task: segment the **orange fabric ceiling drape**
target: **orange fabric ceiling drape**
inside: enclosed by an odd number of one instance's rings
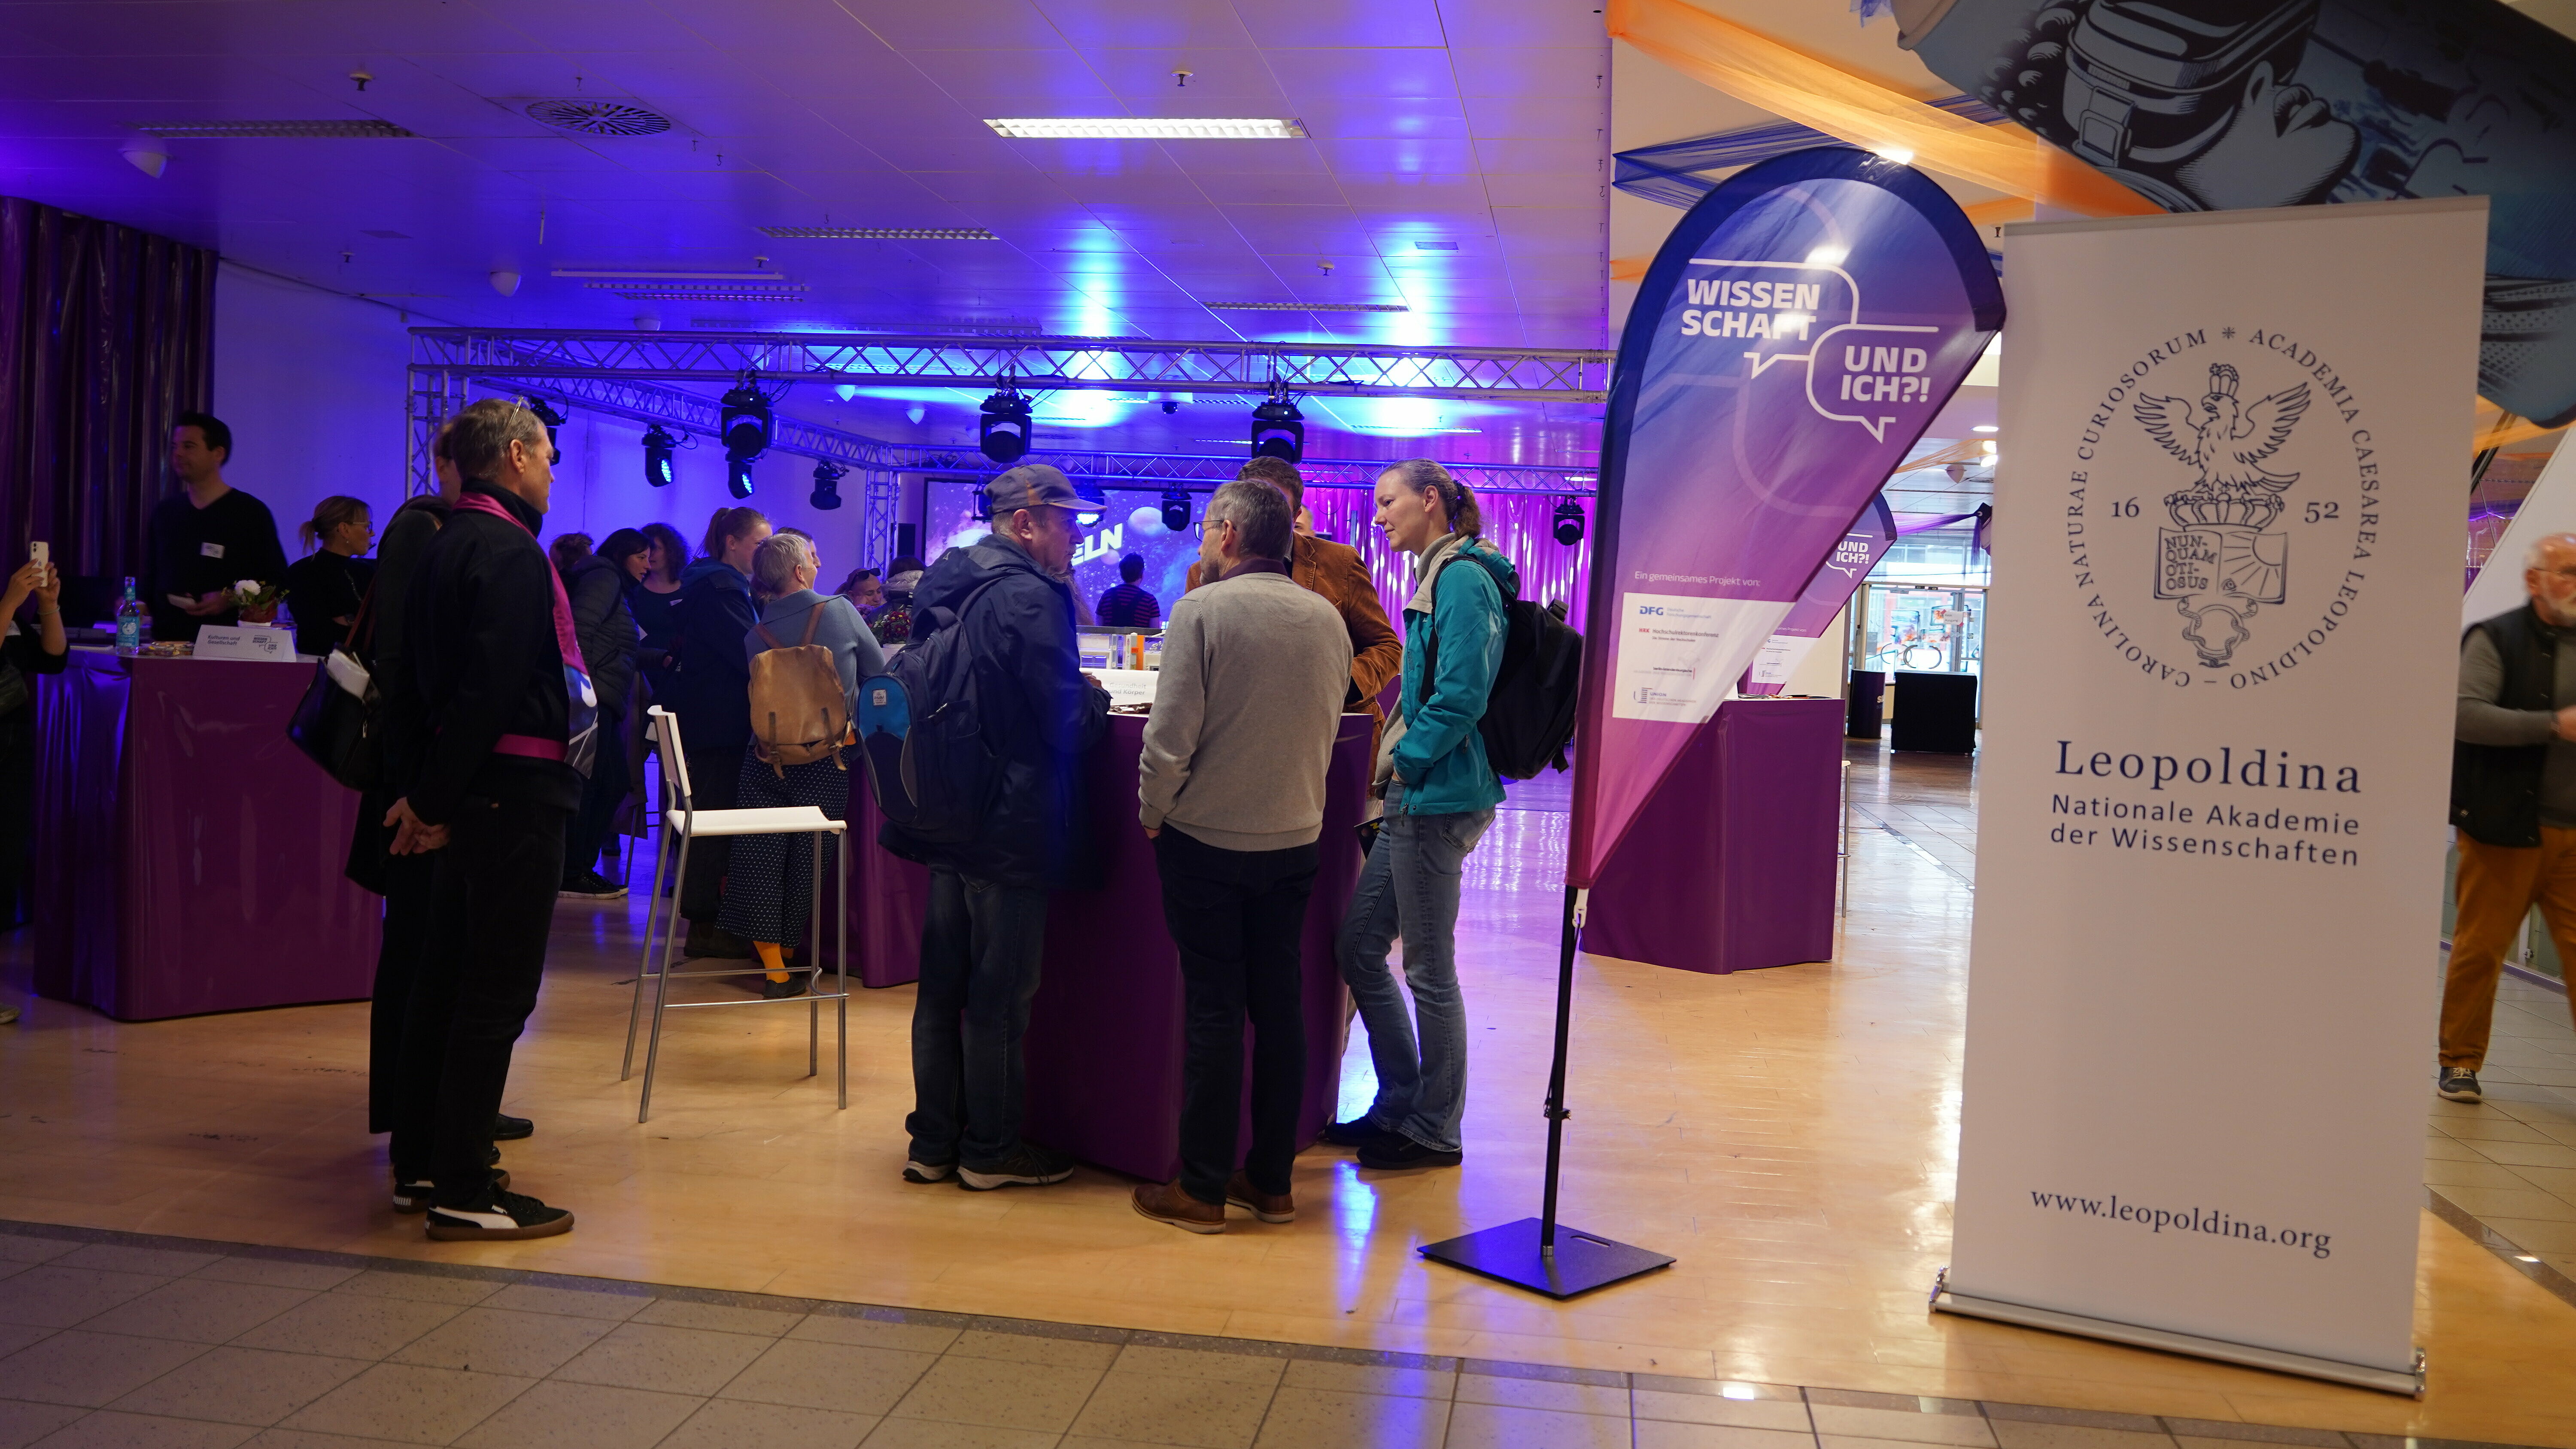
[[[2155,215],[2162,209],[2074,158],[2011,124],[1988,126],[1953,116],[1681,0],[1608,0],[1606,31],[1681,72],[1751,104],[1854,145],[1905,158],[1932,170],[2083,216]]]

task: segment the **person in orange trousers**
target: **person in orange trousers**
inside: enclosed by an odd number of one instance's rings
[[[2531,909],[2539,907],[2563,962],[2576,962],[2576,534],[2559,533],[2535,541],[2526,557],[2525,580],[2530,597],[2521,607],[2473,625],[2462,639],[2450,821],[2458,828],[2457,911],[2440,1024],[2438,1094],[2453,1101],[2482,1101],[2477,1074],[2484,1065],[2502,962]]]

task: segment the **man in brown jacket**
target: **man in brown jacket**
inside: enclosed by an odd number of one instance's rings
[[[1389,621],[1366,568],[1355,547],[1315,536],[1301,526],[1295,535],[1291,571],[1294,582],[1330,602],[1342,618],[1352,648],[1352,685],[1344,703],[1345,711],[1364,710],[1382,727],[1381,693],[1402,668],[1402,638]],[[1283,459],[1265,456],[1248,459],[1237,478],[1271,483],[1288,497],[1293,515],[1303,522],[1303,480],[1294,466]],[[1191,565],[1185,586],[1194,589],[1202,582],[1201,565]]]

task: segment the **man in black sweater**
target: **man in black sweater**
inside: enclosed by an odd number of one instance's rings
[[[405,1021],[392,1149],[398,1182],[427,1199],[427,1236],[437,1240],[528,1239],[570,1231],[572,1214],[508,1190],[508,1174],[493,1172],[493,1131],[515,1042],[536,1002],[568,823],[580,801],[597,710],[559,583],[535,535],[550,497],[552,451],[542,422],[515,404],[487,400],[461,412],[450,435],[450,450],[465,481],[453,513],[426,550],[406,596],[405,669],[387,709],[389,757],[418,761],[385,822],[396,831],[392,852],[437,851],[429,953],[421,964]]]
[[[184,491],[159,503],[150,519],[142,599],[151,615],[154,639],[194,641],[203,625],[236,623],[239,615],[224,593],[240,579],[282,584],[288,565],[270,509],[256,497],[229,486],[221,474],[233,447],[229,427],[209,414],[181,413],[172,431],[171,463]]]

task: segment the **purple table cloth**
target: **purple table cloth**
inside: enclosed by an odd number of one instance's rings
[[[35,986],[46,997],[77,1001],[124,1021],[364,998],[370,994],[381,921],[381,901],[342,878],[358,799],[305,758],[285,736],[286,724],[311,677],[310,670],[266,662],[139,658],[75,649],[63,674],[38,677],[40,753],[34,861]]]
[[[1844,706],[1841,700],[1744,699],[1728,701],[1694,736],[1607,863],[1591,896],[1581,946],[1595,954],[1714,974],[1831,959],[1833,942]]]
[[[1164,925],[1155,850],[1136,822],[1137,765],[1145,720],[1113,715],[1108,735],[1085,760],[1095,848],[1107,869],[1103,890],[1056,892],[1050,900],[1042,977],[1026,1040],[1026,1136],[1100,1166],[1159,1182],[1179,1176],[1178,1122],[1182,1095],[1183,1002],[1179,960]],[[1335,933],[1358,876],[1361,857],[1354,832],[1372,771],[1371,723],[1366,715],[1344,716],[1331,765],[1317,879],[1304,928],[1304,989],[1307,1069],[1299,1123],[1300,1147],[1317,1137],[1336,1106],[1348,999],[1333,955]],[[871,988],[915,981],[928,872],[875,846],[876,811],[854,791],[854,834],[860,841],[849,927],[860,952],[858,975]]]

